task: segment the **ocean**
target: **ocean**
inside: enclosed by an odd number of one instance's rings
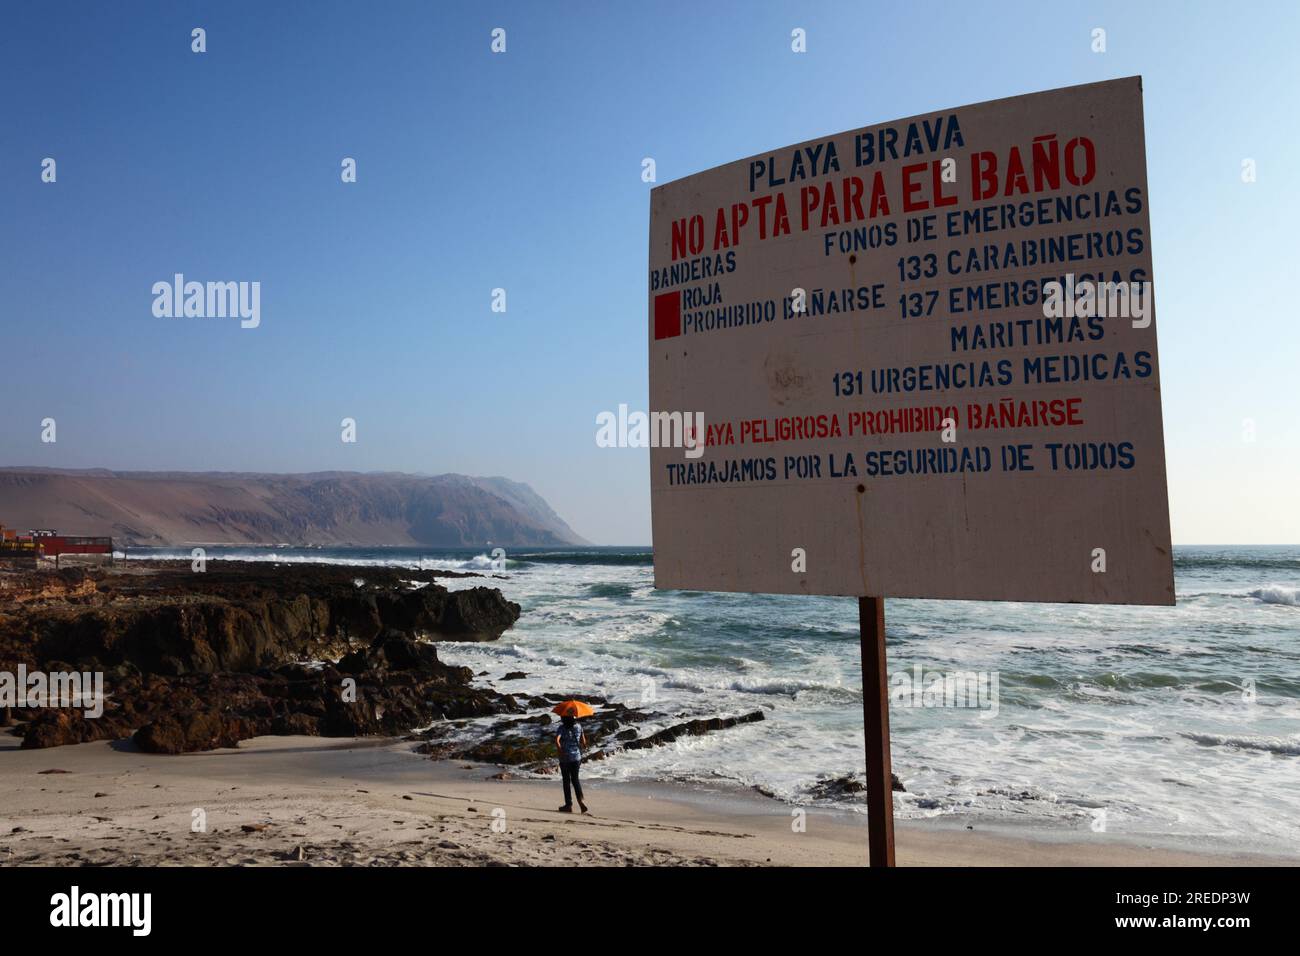
[[[893,767],[908,791],[896,794],[896,817],[1016,824],[1173,840],[1223,838],[1243,851],[1293,852],[1300,843],[1300,547],[1176,547],[1177,608],[887,600]],[[589,764],[583,774],[594,780],[669,780],[720,787],[753,787],[793,804],[862,809],[861,797],[816,786],[823,778],[861,772],[864,763],[857,607],[855,599],[656,591],[649,548],[511,549],[500,572],[486,552],[425,549],[311,549],[234,547],[207,549],[210,559],[323,562],[367,566],[424,567],[501,574],[503,579],[443,579],[449,588],[495,585],[524,608],[520,622],[495,643],[439,645],[443,660],[471,667],[503,692],[595,694],[670,715],[648,731],[688,718],[765,711],[765,721]],[[131,557],[189,557],[188,551],[131,549]],[[524,671],[526,679],[501,682],[509,671]]]

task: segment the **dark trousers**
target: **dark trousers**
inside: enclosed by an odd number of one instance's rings
[[[560,768],[563,780],[564,798],[565,807],[572,805],[571,788],[576,794],[579,803],[583,802],[583,793],[579,778],[580,762],[560,762]]]

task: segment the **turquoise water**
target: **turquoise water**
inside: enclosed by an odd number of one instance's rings
[[[894,768],[909,790],[895,799],[899,817],[942,817],[1033,823],[1122,835],[1219,836],[1268,852],[1294,852],[1300,841],[1300,555],[1298,547],[1185,547],[1174,549],[1178,607],[1157,608],[890,600],[887,605],[888,664],[898,694],[891,708]],[[483,552],[424,549],[209,549],[211,557],[355,564],[435,567],[503,574],[495,584],[525,608],[519,624],[494,644],[442,645],[443,659],[489,672],[488,681],[521,669],[529,677],[497,686],[512,692],[594,693],[682,718],[766,710],[766,721],[592,764],[591,778],[661,778],[755,786],[794,803],[833,802],[810,791],[818,777],[862,771],[862,711],[856,602],[851,599],[654,591],[648,549],[511,550],[500,573]],[[968,706],[933,706],[915,688],[925,689],[939,676],[960,672],[984,679],[988,696]],[[446,581],[453,588],[482,584],[480,578]]]

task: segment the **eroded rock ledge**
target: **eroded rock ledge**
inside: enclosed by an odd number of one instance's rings
[[[24,749],[131,737],[147,753],[176,754],[231,746],[260,735],[402,736],[421,741],[425,753],[545,770],[554,754],[551,706],[565,697],[551,695],[522,698],[474,684],[472,671],[439,660],[437,642],[494,640],[517,621],[521,609],[494,588],[478,587],[449,591],[433,580],[450,573],[312,565],[213,562],[205,573],[193,573],[187,561],[96,570],[0,573],[0,671],[16,672],[18,665],[45,671],[103,672],[105,697],[103,714],[92,719],[76,708],[0,708],[0,724],[23,738]],[[597,758],[764,719],[761,711],[736,717],[685,720],[588,697],[598,713],[583,722]],[[643,734],[638,723],[660,728]]]
[[[494,588],[478,587],[450,592],[433,581],[449,572],[364,569],[324,565],[271,565],[255,563],[212,562],[205,573],[194,573],[186,561],[111,569],[52,572],[0,573],[0,664],[43,666],[50,662],[97,665],[96,670],[129,663],[143,673],[169,675],[255,670],[294,661],[332,659],[369,644],[390,628],[430,640],[493,641],[517,621],[521,609]]]
[[[16,727],[25,747],[42,747],[132,736],[145,751],[176,753],[225,746],[262,734],[316,734],[335,736],[407,733],[440,717],[483,715],[509,709],[509,700],[472,687],[470,671],[441,664],[431,641],[493,641],[517,621],[521,609],[494,588],[474,587],[450,592],[433,580],[449,572],[227,562],[212,562],[202,574],[192,571],[188,561],[62,572],[0,571],[0,671],[103,672],[104,714],[90,719],[76,708],[0,708],[0,725]]]

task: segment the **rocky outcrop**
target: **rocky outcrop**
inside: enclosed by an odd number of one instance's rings
[[[698,736],[744,724],[765,720],[765,714],[760,710],[736,717],[700,719],[692,720],[672,726],[643,738],[630,739],[621,744],[620,750],[635,750],[664,745],[685,736]]]
[[[107,679],[114,689],[101,717],[86,720],[79,711],[60,708],[34,711],[22,730],[24,748],[38,748],[133,736],[136,744],[146,752],[172,754],[234,746],[241,740],[268,734],[343,737],[379,735],[400,736],[436,721],[518,712],[522,709],[507,695],[471,686],[472,671],[440,662],[435,647],[390,630],[362,650],[347,655],[336,665],[313,666],[290,664],[254,673],[185,674],[180,676],[142,675],[119,670]]]
[[[13,600],[0,615],[0,667],[7,661],[34,666],[51,659],[96,665],[95,670],[128,662],[145,673],[169,675],[255,670],[297,660],[337,657],[391,629],[431,640],[495,640],[519,618],[520,608],[494,588],[480,587],[451,591],[433,582],[430,572],[368,569],[363,578],[354,569],[323,565],[282,567],[224,562],[211,564],[204,573],[194,573],[187,562],[147,568],[5,575]]]
[[[195,574],[188,563],[107,570],[0,574],[8,600],[0,608],[0,670],[104,672],[104,714],[88,720],[81,709],[8,708],[0,718],[16,724],[26,749],[133,736],[142,749],[163,754],[224,747],[261,734],[401,735],[439,719],[517,712],[514,698],[471,686],[471,671],[442,664],[431,641],[495,639],[518,619],[520,608],[493,588],[477,587],[450,591],[433,581],[434,572],[368,570],[363,578],[353,569],[330,566],[281,567],[219,563]]]
[[[96,591],[95,580],[82,569],[63,569],[31,573],[0,573],[0,609],[35,602],[63,601],[92,598]]]
[[[419,727],[423,753],[547,771],[554,768],[554,723],[550,708],[565,698],[553,695],[517,696],[474,685],[472,670],[442,663],[438,642],[495,639],[518,619],[521,609],[494,588],[474,587],[450,591],[434,581],[441,573],[323,566],[212,563],[200,574],[180,563],[65,572],[0,573],[8,601],[0,606],[0,670],[16,670],[18,663],[48,671],[103,671],[106,696],[102,715],[89,720],[79,708],[12,708],[0,714],[0,722],[13,723],[25,749],[129,738],[146,753],[176,754],[228,747],[258,735],[407,736]],[[763,713],[686,721],[582,695],[597,711],[583,721],[593,760],[764,719]],[[637,725],[649,722],[662,729],[643,735]],[[491,727],[469,719],[500,717]],[[524,672],[510,672],[505,679],[523,680]]]
[[[867,785],[863,775],[858,772],[844,775],[820,778],[808,790],[808,795],[814,799],[826,799],[840,801],[860,796],[865,800]],[[905,787],[897,775],[891,773],[891,791],[896,792],[907,792]]]
[[[533,771],[549,770],[555,762],[554,738],[559,721],[548,713],[500,721],[475,740],[457,739],[457,726],[439,725],[420,735],[424,742],[417,750],[438,759],[458,759],[516,766]],[[594,715],[580,720],[589,745],[583,761],[603,760],[625,750],[635,750],[664,745],[686,736],[698,736],[766,719],[762,710],[739,716],[688,720],[642,737],[635,724],[663,718],[664,715],[634,709],[596,697],[579,697],[596,708]],[[550,697],[528,701],[528,707],[557,703],[564,698]]]

